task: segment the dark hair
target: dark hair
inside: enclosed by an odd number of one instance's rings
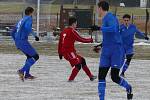
[[[109,3],[105,1],[100,1],[98,4],[99,9],[101,7],[104,11],[108,11],[109,9]]]
[[[70,17],[69,20],[69,26],[70,26],[78,20],[74,17]]]
[[[130,20],[131,16],[129,14],[125,14],[124,16],[123,14],[123,18],[129,18]]]
[[[25,15],[31,15],[29,14],[33,13],[34,9],[31,7],[27,7],[25,10]]]

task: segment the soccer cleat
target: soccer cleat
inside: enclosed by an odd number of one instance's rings
[[[89,79],[92,81],[94,81],[97,77],[98,76],[93,76]]]
[[[130,87],[127,91],[127,100],[132,100],[133,96],[132,91],[132,87]]]
[[[68,80],[68,82],[73,82],[75,80]]]
[[[36,78],[36,77],[31,75],[30,73],[29,75],[25,75],[25,77],[23,78],[27,79],[31,79],[31,80]]]
[[[18,70],[17,73],[18,74],[20,79],[24,82],[24,72],[23,72],[20,70]]]

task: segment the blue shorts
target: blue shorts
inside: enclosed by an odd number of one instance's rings
[[[36,50],[33,48],[29,42],[25,40],[26,41],[20,40],[16,41],[15,40],[16,47],[20,50],[25,54],[31,56],[31,57],[37,54]]]
[[[122,67],[124,60],[124,50],[122,46],[120,45],[115,45],[111,46],[104,46],[103,45],[101,54],[100,58],[100,62],[99,66],[102,67],[109,67],[116,68],[120,69]]]

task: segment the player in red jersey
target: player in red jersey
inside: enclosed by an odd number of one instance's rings
[[[70,19],[69,17],[69,27],[64,29],[61,33],[60,36],[58,48],[59,59],[60,58],[61,60],[63,56],[67,61],[69,61],[72,67],[72,72],[68,80],[69,82],[73,81],[81,68],[83,69],[90,79],[92,81],[96,79],[97,77],[92,74],[86,64],[86,63],[85,59],[81,56],[77,54],[74,46],[75,41],[77,41],[85,43],[92,43],[93,41],[93,39],[89,38],[87,39],[80,37],[77,31],[75,30],[77,26],[77,19],[75,17],[71,17]]]

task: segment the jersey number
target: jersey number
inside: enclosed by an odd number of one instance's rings
[[[66,36],[66,35],[67,34],[63,34],[63,38],[62,42],[63,44]]]
[[[17,32],[19,32],[19,30],[20,30],[23,19],[21,20],[20,20],[17,26]]]

